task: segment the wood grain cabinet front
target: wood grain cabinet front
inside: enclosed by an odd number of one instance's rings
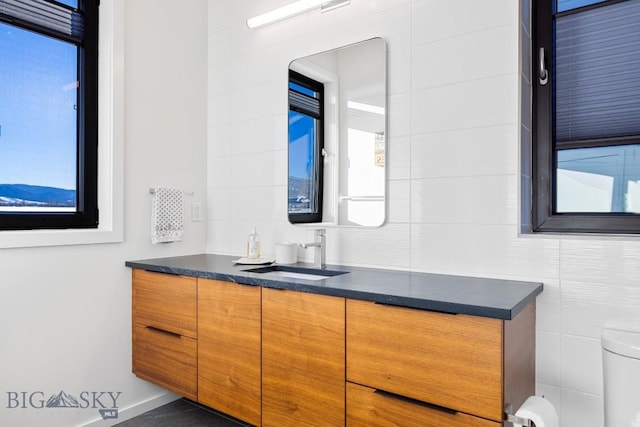
[[[133,372],[139,377],[188,398],[193,400],[197,399],[197,366],[196,355],[197,343],[195,339],[168,332],[139,324],[134,324],[133,331]]]
[[[198,279],[198,402],[256,426],[261,426],[261,288],[257,286],[245,286],[234,283],[205,279]]]
[[[304,426],[395,427],[495,427],[506,426],[504,411],[508,404],[517,409],[535,390],[535,300],[530,302],[510,320],[458,314],[449,314],[292,290],[282,290],[208,279],[157,273],[134,269],[132,274],[133,342],[133,372],[139,377],[255,426],[274,427]]]
[[[277,290],[264,288],[262,292],[262,327],[263,353],[262,357],[263,415],[262,421],[264,427],[331,426],[345,426],[345,302],[344,298],[286,290]]]
[[[492,421],[501,425],[503,421],[505,404],[511,403],[517,408],[529,394],[534,394],[535,365],[534,360],[535,327],[533,323],[534,304],[527,308],[512,321],[466,315],[455,315],[408,308],[383,305],[365,301],[347,300],[346,319],[346,348],[347,381],[381,391],[375,399],[369,398],[370,402],[383,402],[379,395],[396,396]],[[447,420],[433,426],[450,426]],[[358,407],[349,405],[349,414]],[[521,354],[511,357],[518,350]]]
[[[352,383],[347,383],[347,426],[352,427],[459,427],[500,427],[502,424],[481,418],[412,400],[402,396],[395,395]]]
[[[132,273],[132,359],[133,371],[137,376],[188,398],[197,400],[197,291],[195,278],[156,273],[135,269]]]

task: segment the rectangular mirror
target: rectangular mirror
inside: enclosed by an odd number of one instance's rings
[[[289,66],[288,157],[288,218],[292,224],[321,224],[325,226],[379,226],[384,223],[386,212],[385,196],[386,190],[386,42],[380,38],[372,39],[294,60]]]

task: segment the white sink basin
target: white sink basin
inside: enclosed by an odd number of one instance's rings
[[[348,273],[347,271],[325,270],[297,267],[277,265],[271,265],[273,266],[263,267],[246,270],[246,272],[257,273],[265,277],[298,279],[311,280],[323,280],[335,276]]]

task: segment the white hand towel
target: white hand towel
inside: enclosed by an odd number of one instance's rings
[[[163,187],[157,187],[153,189],[153,194],[151,214],[151,239],[153,244],[173,242],[182,240],[184,228],[183,209],[183,192],[179,189]]]

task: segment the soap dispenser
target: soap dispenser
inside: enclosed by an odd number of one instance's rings
[[[256,226],[254,227],[251,234],[248,236],[247,247],[247,258],[252,259],[260,259],[260,238],[257,232]]]

